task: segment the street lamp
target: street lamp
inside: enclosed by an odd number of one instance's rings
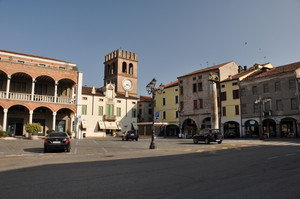
[[[261,96],[257,99],[256,99],[254,103],[257,104],[259,104],[260,113],[259,118],[259,137],[260,139],[264,139],[263,135],[263,131],[262,116],[263,108],[262,104],[266,104],[264,103],[271,101],[271,99],[265,98],[266,99],[261,98]]]
[[[151,143],[149,149],[154,149],[156,148],[155,143],[155,131],[154,124],[155,120],[153,119],[155,119],[154,114],[155,116],[154,109],[154,105],[155,93],[157,92],[161,93],[164,89],[164,85],[162,84],[157,88],[155,88],[155,86],[156,82],[157,82],[155,78],[153,78],[153,79],[146,87],[146,89],[149,95],[152,94],[152,99],[153,115],[152,130],[152,134]]]

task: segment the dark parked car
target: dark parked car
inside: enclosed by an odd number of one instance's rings
[[[223,133],[220,132],[219,129],[202,129],[201,131],[193,136],[193,141],[196,145],[199,141],[203,141],[207,144],[209,144],[211,142],[218,142],[216,143],[221,144],[223,140]]]
[[[123,142],[125,140],[127,141],[129,139],[138,141],[139,136],[137,131],[135,130],[129,130],[131,131],[127,131],[123,134],[122,138]]]
[[[52,132],[45,138],[44,143],[44,152],[48,152],[50,150],[63,150],[69,152],[70,152],[71,146],[70,139],[66,132]]]

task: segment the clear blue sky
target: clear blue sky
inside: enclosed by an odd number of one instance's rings
[[[0,49],[8,50],[54,58],[72,62],[77,64],[79,71],[83,72],[83,85],[99,87],[103,86],[104,56],[114,50],[121,48],[138,54],[138,95],[147,95],[145,87],[154,77],[158,80],[158,84],[162,83],[166,84],[176,80],[180,76],[199,69],[233,60],[239,65],[251,66],[256,63],[272,62],[273,67],[300,61],[300,0],[135,0],[116,0],[112,1],[102,0],[0,0]]]

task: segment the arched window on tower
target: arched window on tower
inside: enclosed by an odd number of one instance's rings
[[[107,65],[105,68],[105,76],[108,76],[109,74],[109,67],[111,66]]]
[[[112,75],[111,74],[111,66],[109,64],[107,68],[108,72],[108,76]]]
[[[129,65],[129,74],[133,75],[133,64],[131,62]]]
[[[125,73],[127,72],[127,66],[126,62],[123,62],[122,67],[122,72]]]
[[[112,74],[116,74],[117,73],[116,69],[116,65],[117,64],[113,63],[113,69]]]

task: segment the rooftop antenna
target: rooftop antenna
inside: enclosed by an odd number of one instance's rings
[[[208,61],[206,61],[207,66],[208,68]]]

